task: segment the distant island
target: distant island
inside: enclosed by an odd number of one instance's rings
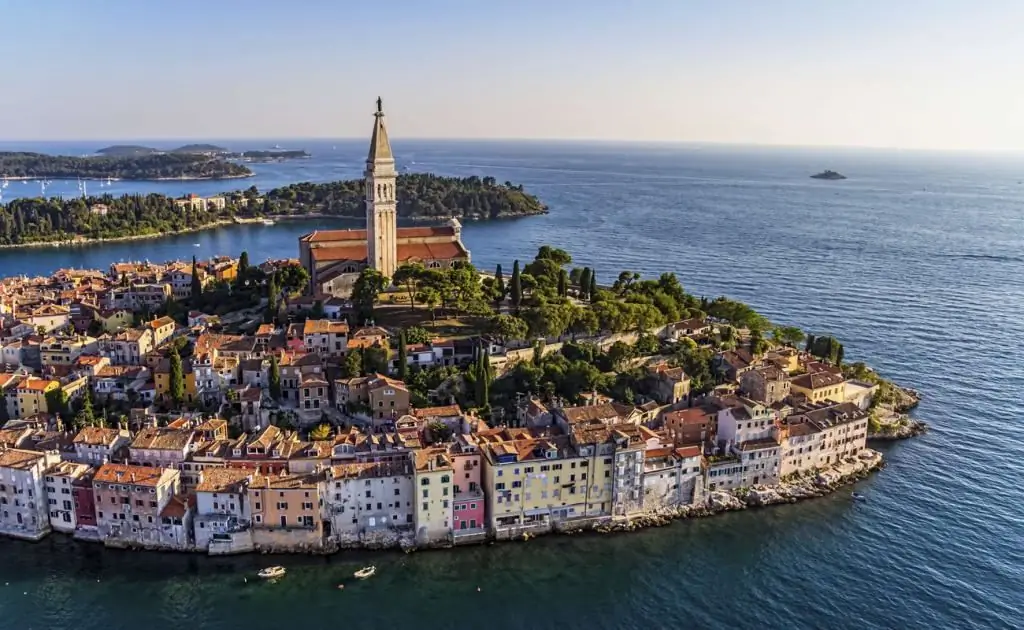
[[[829,170],[824,170],[826,171],[809,176],[814,179],[833,180],[843,180],[847,177],[835,171]]]
[[[291,159],[300,159],[312,157],[309,153],[304,150],[253,150],[229,154],[229,157],[240,159],[244,161],[261,162],[270,162]]]
[[[169,150],[164,150],[138,145],[114,145],[97,150],[97,154],[108,157],[134,157],[169,153],[176,154],[220,155],[229,153],[228,149],[213,144],[189,144]]]
[[[208,155],[192,152],[145,154],[140,153],[92,157],[59,156],[25,152],[0,152],[0,177],[15,178],[45,178],[68,179],[78,178],[140,180],[189,179],[222,179],[247,177],[253,174],[247,167]],[[126,145],[118,150],[135,149]]]
[[[299,183],[261,193],[254,187],[209,198],[190,197],[178,199],[158,194],[90,197],[86,198],[18,198],[0,206],[0,246],[13,246],[80,243],[94,241],[139,238],[203,229],[236,222],[258,222],[265,218],[296,218],[320,216],[361,217],[364,213],[362,180],[350,180],[323,184]],[[399,175],[397,181],[398,215],[403,218],[440,220],[455,216],[471,221],[546,214],[547,207],[522,187],[508,182],[500,184],[490,177],[451,178],[424,174]],[[182,159],[179,155],[164,154],[137,158],[138,162],[159,158]],[[90,160],[111,160],[115,158],[86,158]]]

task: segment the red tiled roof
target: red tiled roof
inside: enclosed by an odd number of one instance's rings
[[[466,253],[464,248],[454,241],[437,243],[413,243],[397,245],[397,259],[402,262],[412,260],[447,260],[465,257]],[[365,242],[336,246],[316,248],[311,251],[312,259],[317,262],[326,262],[347,260],[358,261],[365,261],[367,257],[367,250]]]
[[[367,237],[367,230],[352,229],[348,230],[335,230],[315,231],[301,238],[304,242],[317,243],[336,241],[365,241]],[[397,238],[419,238],[437,236],[454,236],[456,230],[451,226],[422,226],[414,227],[397,228]]]

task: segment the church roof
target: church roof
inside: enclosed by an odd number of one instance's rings
[[[461,243],[452,241],[437,243],[419,243],[397,244],[397,262],[406,262],[412,260],[447,260],[464,258],[469,254]],[[353,261],[365,261],[367,257],[367,249],[365,241],[357,243],[347,243],[343,245],[316,248],[311,251],[311,255],[314,262],[328,262],[348,260]]]
[[[377,110],[375,113],[375,121],[371,139],[367,162],[372,163],[381,160],[389,160],[393,161],[393,156],[384,122],[384,114],[382,110],[381,99],[377,98]]]
[[[368,232],[364,229],[348,229],[346,230],[319,230],[300,237],[302,242],[317,243],[344,241],[354,245],[358,242],[365,242]],[[397,229],[396,237],[400,239],[405,238],[419,238],[443,236],[450,237],[455,237],[455,227],[448,225],[443,226],[431,226],[401,227]]]

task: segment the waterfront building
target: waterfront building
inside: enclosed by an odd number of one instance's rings
[[[469,542],[481,539],[487,533],[486,504],[482,482],[482,456],[473,434],[457,434],[449,448],[448,453],[452,463],[453,475],[453,539],[456,545],[463,541]]]
[[[702,456],[700,446],[690,446],[675,449],[669,445],[645,450],[643,485],[644,489],[643,509],[648,512],[690,504],[700,497],[703,484],[701,464]]]
[[[93,488],[93,479],[97,469],[90,466],[86,472],[75,479],[72,484],[72,493],[75,512],[75,536],[94,538],[98,536],[95,496]]]
[[[663,427],[675,446],[704,445],[715,441],[717,433],[717,417],[719,410],[717,406],[707,405],[701,405],[685,409],[664,413],[661,419]]]
[[[412,457],[401,457],[379,462],[356,462],[332,466],[329,471],[325,496],[325,511],[330,519],[332,536],[341,544],[361,543],[370,545],[379,544],[391,536],[413,531],[415,511],[413,504],[417,499],[414,492],[414,481]]]
[[[828,400],[839,403],[845,401],[845,379],[842,374],[829,371],[819,371],[821,372],[802,374],[791,379],[791,389],[794,394],[802,394],[810,404],[817,404]]]
[[[453,489],[453,473],[452,462],[444,447],[431,447],[414,451],[415,465],[414,486],[416,494],[414,500],[415,543],[427,546],[451,542],[453,515],[452,501],[454,496]]]
[[[209,467],[199,473],[200,480],[195,489],[196,513],[193,521],[196,548],[206,550],[213,555],[251,551],[253,547],[251,528],[252,516],[248,493],[248,487],[254,475],[254,471],[242,469]]]
[[[249,485],[247,495],[253,516],[252,527],[254,545],[257,550],[282,551],[317,550],[323,548],[324,536],[323,503],[322,499],[325,473],[305,474],[290,474],[282,470],[279,474],[255,474]]]
[[[380,100],[378,98],[372,135],[364,173],[365,185],[366,229],[316,231],[299,238],[300,261],[310,274],[310,293],[347,297],[360,271],[368,266],[377,270],[390,279],[400,265],[416,261],[428,268],[448,268],[459,262],[470,262],[470,254],[461,241],[461,224],[454,218],[444,227],[397,227],[397,173]]]
[[[96,509],[98,534],[102,541],[111,546],[130,546],[159,547],[162,543],[161,514],[172,498],[180,490],[180,473],[172,469],[108,463],[101,466],[93,477],[93,490]]]
[[[20,449],[7,448],[0,450],[0,533],[15,537],[31,540],[38,540],[45,536],[51,529],[44,478],[46,470],[59,461],[59,455],[56,451],[44,452]]]
[[[782,446],[781,477],[809,470],[822,469],[839,463],[846,458],[854,457],[865,448],[869,413],[850,403],[841,403],[802,407],[783,420],[781,427]]]
[[[45,485],[50,522],[52,530],[64,533],[74,533],[78,525],[77,502],[74,490],[75,483],[90,473],[91,469],[89,465],[67,461],[63,461],[55,464],[45,472]]]

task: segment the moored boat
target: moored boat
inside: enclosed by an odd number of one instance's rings
[[[265,579],[276,579],[284,576],[286,572],[285,568],[281,566],[273,566],[262,569],[258,573],[258,577]]]
[[[370,566],[359,570],[354,573],[354,577],[361,579],[365,579],[370,577],[374,575],[376,570],[376,566]]]
[[[863,494],[858,492],[853,492],[851,495],[852,498],[857,501],[866,501],[867,497]]]

